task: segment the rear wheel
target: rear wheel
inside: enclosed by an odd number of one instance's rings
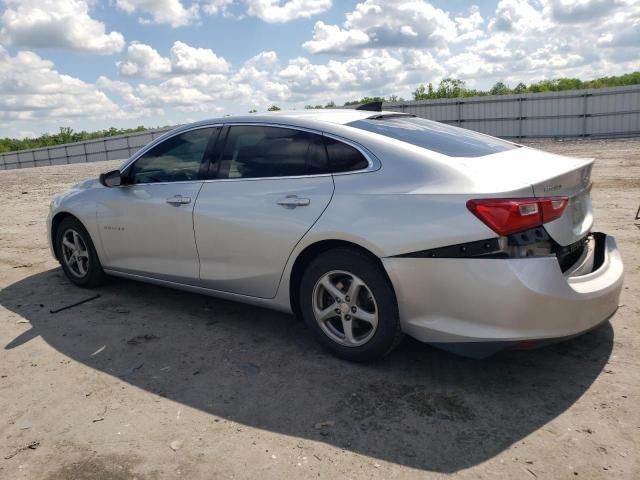
[[[80,287],[91,288],[101,285],[105,279],[105,275],[99,260],[93,243],[88,233],[82,224],[73,217],[66,217],[60,222],[55,235],[55,246],[58,258],[65,273],[71,282]]]
[[[402,340],[395,295],[384,270],[374,259],[356,249],[340,248],[326,252],[311,262],[304,274],[301,283],[300,298],[302,315],[305,321],[322,345],[335,355],[351,361],[371,361],[385,356]]]

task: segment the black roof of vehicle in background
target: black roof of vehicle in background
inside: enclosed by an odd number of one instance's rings
[[[356,110],[372,111],[377,112],[382,111],[382,102],[378,101],[376,102],[371,102],[363,104],[357,107],[356,106]]]

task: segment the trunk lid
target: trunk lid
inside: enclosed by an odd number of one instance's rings
[[[561,217],[544,225],[547,232],[559,245],[566,246],[576,242],[586,236],[590,231],[593,224],[592,206],[590,193],[591,187],[591,172],[594,163],[594,159],[579,159],[583,161],[567,172],[556,174],[544,180],[532,184],[535,197],[568,196],[570,201]]]
[[[594,159],[574,158],[549,153],[526,147],[520,148],[482,157],[470,158],[462,160],[466,168],[478,173],[476,178],[492,179],[487,185],[504,183],[509,179],[514,182],[521,182],[530,185],[532,196],[543,197],[565,196],[569,198],[568,205],[561,217],[544,225],[547,232],[558,244],[565,246],[576,242],[588,234],[591,229],[593,221],[590,193],[591,185],[591,175]]]

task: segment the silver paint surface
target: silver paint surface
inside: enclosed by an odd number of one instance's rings
[[[545,338],[578,333],[609,316],[616,309],[623,276],[623,267],[613,237],[607,237],[607,261],[595,272],[573,277],[563,275],[555,257],[512,259],[433,259],[393,258],[400,254],[496,237],[495,233],[466,209],[468,199],[489,197],[500,198],[567,195],[571,201],[562,217],[544,226],[553,239],[561,245],[570,245],[590,231],[593,221],[589,191],[593,160],[559,156],[525,147],[477,158],[454,158],[346,125],[352,121],[379,114],[353,110],[335,110],[320,112],[300,112],[220,118],[184,126],[162,136],[123,163],[122,171],[154,145],[186,130],[212,125],[258,123],[309,130],[344,140],[360,149],[370,159],[370,167],[363,172],[286,178],[208,180],[105,188],[93,179],[82,183],[53,200],[48,222],[58,213],[71,213],[83,223],[93,239],[101,262],[108,273],[291,312],[290,276],[297,257],[308,247],[323,240],[342,240],[363,247],[381,259],[396,291],[403,331],[425,342],[459,342]],[[309,200],[309,205],[290,208],[277,203],[291,194]],[[165,201],[176,194],[191,198],[190,204],[174,206]]]

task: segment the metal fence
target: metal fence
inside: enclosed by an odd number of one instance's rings
[[[486,96],[392,103],[382,105],[385,110],[400,111],[504,138],[534,138],[640,136],[640,86],[629,86],[597,89],[495,96]],[[76,143],[0,154],[0,170],[5,169],[111,160],[127,158],[168,129],[155,130]]]
[[[502,138],[541,138],[633,136],[640,135],[640,86],[629,86],[608,88],[552,92],[473,97],[392,103],[385,103],[383,109],[411,113],[421,117],[459,126]]]
[[[125,159],[150,142],[170,129],[166,128],[91,140],[87,141],[0,154],[0,170],[5,169],[23,168],[53,165],[81,163],[110,160]]]

